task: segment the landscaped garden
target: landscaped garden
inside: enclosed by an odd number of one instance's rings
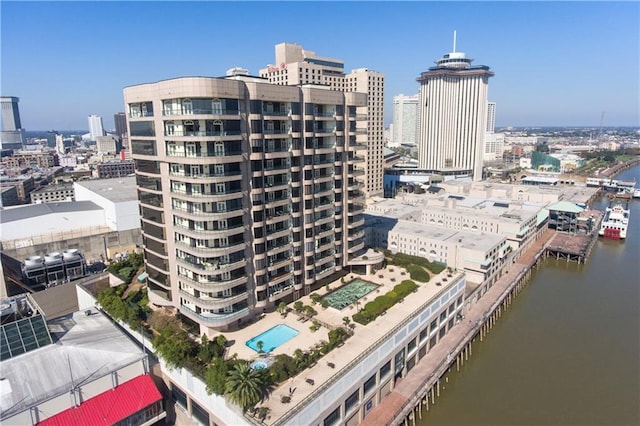
[[[399,284],[394,286],[393,290],[377,297],[372,301],[365,304],[364,308],[352,316],[353,320],[358,323],[365,325],[373,321],[379,316],[385,313],[390,308],[397,303],[402,301],[407,296],[416,290],[418,286],[414,281],[408,280],[404,280]]]
[[[430,278],[429,272],[436,275],[443,271],[446,267],[446,265],[438,262],[431,262],[424,258],[400,253],[392,254],[390,250],[383,250],[387,264],[399,266],[405,268],[409,273],[412,280],[423,282],[428,282]]]

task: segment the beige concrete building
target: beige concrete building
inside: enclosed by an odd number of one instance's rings
[[[361,119],[356,110],[366,106],[366,94],[334,91],[325,86],[309,85],[281,87],[261,78],[248,76],[245,70],[231,69],[227,78],[185,77],[124,88],[125,103],[129,116],[129,132],[137,179],[151,301],[157,305],[174,306],[184,315],[199,323],[203,332],[236,327],[257,314],[273,308],[281,301],[291,302],[310,292],[364,251],[363,217],[364,199],[363,186],[365,137],[355,130]]]
[[[72,185],[48,185],[31,193],[31,203],[34,204],[67,201],[75,201],[75,193]]]
[[[281,43],[275,46],[275,65],[270,65],[260,71],[260,76],[275,84],[283,85],[314,84],[326,86],[336,91],[367,93],[367,104],[357,109],[357,115],[362,118],[352,129],[358,134],[365,134],[367,150],[365,154],[366,165],[365,176],[365,193],[369,196],[383,195],[383,177],[384,157],[383,153],[384,139],[384,74],[364,68],[355,69],[345,75],[344,68],[344,61],[338,59],[316,56],[315,52],[303,49],[300,45],[289,43]]]

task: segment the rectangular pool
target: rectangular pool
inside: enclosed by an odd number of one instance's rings
[[[300,332],[284,324],[280,324],[269,329],[257,336],[247,341],[245,345],[257,352],[261,352],[258,347],[258,342],[262,341],[262,352],[269,353],[284,343],[296,336]]]
[[[328,294],[321,299],[326,300],[330,306],[336,309],[341,310],[350,305],[372,291],[379,287],[379,285],[359,279],[355,279],[342,287]]]

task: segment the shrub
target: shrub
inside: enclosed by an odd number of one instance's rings
[[[299,313],[302,312],[303,308],[303,304],[302,301],[299,300],[295,302],[293,306],[295,311]]]
[[[410,280],[403,280],[401,283],[395,286],[393,291],[398,294],[399,298],[403,298],[410,294],[419,287],[418,286],[415,282],[414,282]]]
[[[424,270],[422,266],[415,265],[411,264],[406,267],[409,272],[411,278],[414,280],[422,282],[428,282],[430,277],[428,273]]]

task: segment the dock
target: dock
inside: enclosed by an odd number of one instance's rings
[[[593,219],[594,226],[589,232],[581,233],[575,233],[555,232],[546,245],[544,251],[545,258],[551,257],[557,260],[565,260],[568,262],[575,262],[579,264],[585,263],[588,258],[598,236],[598,232],[603,216],[602,212],[598,211],[589,211],[588,213]]]

